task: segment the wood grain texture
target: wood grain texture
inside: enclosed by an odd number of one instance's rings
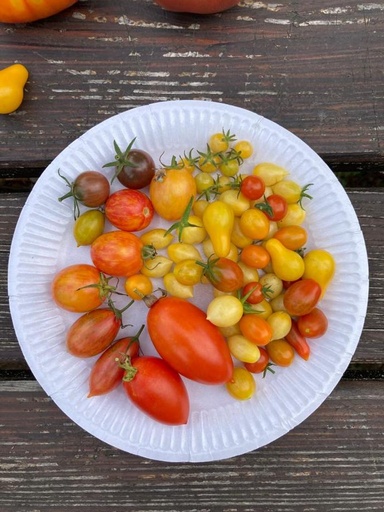
[[[85,432],[66,417],[34,382],[2,382],[0,389],[0,480],[1,484],[0,505],[2,512],[21,511],[65,511],[73,507],[79,510],[127,511],[138,512],[155,511],[246,512],[251,511],[282,512],[381,511],[384,500],[384,443],[382,427],[384,420],[384,388],[381,383],[343,381],[313,415],[286,435],[267,446],[248,454],[217,462],[190,464],[174,464],[151,461],[114,449]]]
[[[16,113],[0,118],[0,168],[16,167],[43,167],[71,142],[91,127],[110,116],[146,103],[178,99],[198,99],[223,102],[249,109],[277,122],[303,139],[325,158],[381,164],[384,159],[383,144],[384,94],[383,86],[384,11],[380,3],[351,3],[343,0],[324,3],[314,0],[303,2],[290,1],[275,4],[245,0],[227,12],[211,16],[200,16],[165,12],[150,0],[103,1],[89,0],[79,3],[55,17],[27,25],[0,25],[0,68],[17,61],[24,63],[30,72],[22,107]]]
[[[369,370],[376,370],[383,374],[384,370],[383,356],[384,344],[384,321],[382,311],[382,301],[383,297],[382,282],[384,272],[383,247],[384,217],[382,207],[384,203],[384,191],[381,187],[377,189],[347,189],[348,195],[357,213],[366,242],[370,271],[370,285],[368,309],[365,324],[360,341],[353,359],[351,367],[357,369],[366,363]],[[8,308],[7,290],[6,286],[7,278],[6,271],[10,246],[17,219],[28,194],[9,193],[0,195],[0,266],[1,270],[0,275],[0,317],[2,328],[0,339],[0,345],[1,351],[0,368],[7,369],[23,369],[27,367],[16,340]]]

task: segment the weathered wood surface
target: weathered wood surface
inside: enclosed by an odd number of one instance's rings
[[[203,99],[228,103],[249,109],[277,122],[302,138],[327,160],[373,166],[383,162],[384,91],[383,87],[384,11],[382,3],[309,0],[305,2],[288,1],[272,3],[244,0],[230,11],[212,16],[198,16],[165,12],[150,0],[101,1],[84,0],[55,17],[28,25],[9,26],[0,24],[0,68],[17,61],[24,63],[30,72],[23,106],[18,112],[0,119],[0,167],[3,176],[20,174],[14,169],[43,167],[71,142],[91,127],[110,116],[143,104],[174,99]]]
[[[173,464],[151,461],[116,450],[90,436],[70,421],[33,382],[19,382],[2,385],[0,397],[1,430],[0,447],[0,478],[2,482],[0,497],[1,512],[26,511],[68,511],[72,506],[79,510],[127,511],[138,512],[152,511],[203,512],[277,512],[383,511],[384,497],[384,442],[383,433],[384,411],[383,407],[384,389],[382,383],[343,381],[311,417],[289,433],[271,444],[248,454],[218,462],[195,464]]]
[[[31,71],[22,107],[12,115],[0,117],[0,379],[0,508],[1,512],[83,510],[209,512],[285,512],[382,511],[384,502],[383,379],[384,358],[383,291],[383,136],[384,102],[383,72],[384,50],[384,7],[382,2],[360,2],[308,0],[273,3],[245,0],[226,13],[206,17],[166,13],[150,0],[83,0],[55,17],[28,25],[0,26],[0,69],[19,60]],[[358,216],[366,242],[370,269],[370,286],[367,316],[359,345],[344,378],[316,412],[287,435],[252,453],[219,462],[200,464],[173,464],[151,461],[116,450],[89,435],[65,416],[32,378],[17,342],[10,317],[7,293],[7,265],[13,231],[34,179],[61,150],[91,127],[110,116],[147,103],[173,99],[200,99],[223,102],[250,109],[284,126],[306,141],[337,171],[360,171],[346,190]]]

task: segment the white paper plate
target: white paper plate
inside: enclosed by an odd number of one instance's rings
[[[9,262],[9,297],[12,317],[19,342],[27,362],[42,388],[70,418],[88,432],[109,444],[131,453],[162,461],[207,461],[227,458],[256,449],[280,437],[308,417],[326,398],[337,384],[348,365],[359,341],[366,312],[368,291],[368,268],[365,244],[355,213],[345,192],[329,168],[308,146],[288,131],[259,115],[233,106],[203,101],[171,101],[140,107],[115,116],[94,127],[66,148],[47,168],[37,182],[22,212],[14,235]],[[271,161],[288,168],[293,179],[304,185],[312,183],[310,190],[313,200],[307,203],[307,217],[305,225],[309,234],[308,248],[320,247],[328,250],[334,255],[337,265],[336,275],[321,305],[329,320],[329,329],[325,337],[311,342],[312,354],[308,363],[296,357],[293,365],[263,379],[256,376],[258,391],[250,401],[238,402],[229,397],[222,386],[205,386],[186,380],[191,402],[190,420],[186,426],[172,427],[155,422],[132,406],[121,388],[104,397],[87,398],[89,373],[95,358],[85,360],[72,357],[65,351],[65,331],[77,316],[55,307],[50,296],[50,284],[56,272],[70,263],[90,261],[88,247],[77,248],[72,237],[73,220],[71,202],[59,203],[58,199],[67,189],[57,170],[72,180],[81,172],[88,169],[99,170],[114,157],[113,139],[123,148],[136,136],[136,146],[149,151],[157,162],[160,155],[165,162],[191,148],[204,150],[209,135],[224,128],[253,143],[256,153],[243,167],[250,172],[256,162]],[[128,320],[135,325],[123,331],[125,335],[134,334],[145,320],[146,307],[135,305],[134,317]],[[141,339],[145,353],[156,353],[145,333]],[[206,299],[199,296],[197,303],[203,306]]]

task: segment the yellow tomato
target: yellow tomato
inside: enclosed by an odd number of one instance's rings
[[[143,274],[135,274],[135,275],[128,277],[125,282],[124,285],[125,290],[128,296],[135,300],[142,300],[144,296],[151,294],[153,290],[153,286],[152,282],[149,277]]]
[[[277,311],[268,316],[267,321],[272,329],[272,340],[284,338],[289,332],[291,330],[292,322],[291,316],[285,311]]]
[[[244,336],[240,334],[236,334],[227,338],[228,347],[232,355],[237,359],[242,362],[253,363],[259,359],[260,355],[260,351],[257,345],[249,340]]]
[[[268,162],[264,162],[255,166],[253,170],[253,174],[260,177],[264,182],[266,186],[272,186],[274,185],[283,179],[289,174],[288,170],[284,168],[273,163]]]
[[[219,197],[220,200],[230,206],[237,217],[241,216],[243,212],[244,212],[250,208],[250,201],[242,193],[237,190],[233,189],[228,189],[221,193]]]
[[[203,241],[202,246],[204,254],[207,258],[218,257],[217,254],[215,254],[212,242],[208,237],[207,239]],[[239,258],[238,251],[237,247],[231,242],[230,245],[230,250],[226,258],[230,259],[237,262]]]
[[[210,322],[219,327],[227,327],[232,326],[238,323],[243,314],[243,304],[238,298],[231,295],[222,295],[214,298],[209,304],[207,310],[207,318]]]
[[[146,261],[141,270],[141,273],[148,277],[154,278],[158,278],[162,277],[169,272],[173,265],[173,261],[161,255],[157,255],[151,259]]]
[[[186,299],[193,298],[194,292],[193,286],[185,285],[180,283],[172,272],[170,272],[163,277],[163,281],[165,289],[169,294],[175,297]]]
[[[240,219],[240,228],[244,235],[254,240],[263,240],[267,236],[269,232],[270,222],[267,216],[263,212],[256,208],[246,210],[241,216]]]
[[[321,286],[322,292],[321,297],[323,297],[326,290],[333,278],[335,273],[336,267],[335,259],[331,253],[323,249],[313,249],[305,254],[304,259],[305,270],[304,271],[303,278],[313,279]]]
[[[271,238],[265,243],[265,247],[270,255],[274,274],[283,281],[295,281],[299,279],[303,276],[305,268],[303,258],[295,251],[288,249],[277,239]]]
[[[217,200],[208,205],[203,214],[203,224],[212,242],[215,254],[220,257],[226,257],[230,250],[231,237],[234,221],[234,214],[232,208],[224,202]]]
[[[178,262],[174,267],[173,272],[178,282],[184,285],[193,286],[201,282],[203,273],[203,268],[201,265],[197,264],[195,259],[189,259]]]
[[[184,227],[181,234],[181,242],[191,244],[198,244],[202,242],[207,236],[207,232],[204,226],[203,221],[201,218],[195,215],[191,215],[188,219],[189,226]]]
[[[246,400],[251,398],[254,394],[256,390],[256,384],[252,374],[245,368],[241,367],[235,367],[233,372],[232,379],[226,384],[226,388],[229,394],[234,398],[238,400]]]
[[[245,140],[239,140],[234,146],[234,150],[239,154],[240,158],[245,159],[249,158],[253,153],[253,147],[251,143],[249,141]]]
[[[1,70],[0,71],[0,114],[9,114],[17,110],[20,106],[24,97],[24,87],[28,79],[29,74],[27,69],[21,64],[14,64]],[[12,7],[8,6],[7,9],[12,10]]]
[[[277,222],[278,228],[295,225],[302,225],[306,217],[306,211],[297,203],[293,204],[288,204],[287,212],[283,219]]]
[[[140,238],[144,245],[151,245],[158,250],[163,249],[171,243],[173,239],[173,234],[169,233],[164,229],[160,228],[156,228],[147,231],[140,236]]]
[[[234,222],[233,228],[231,236],[231,241],[237,248],[242,249],[247,246],[253,243],[253,239],[245,235],[242,231],[240,225],[240,219],[237,217],[235,217]]]
[[[194,245],[180,242],[176,242],[168,246],[167,251],[169,258],[175,263],[188,259],[200,260],[201,256],[198,250]]]

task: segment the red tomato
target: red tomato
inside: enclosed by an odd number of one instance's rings
[[[240,186],[240,190],[245,197],[251,200],[256,200],[262,197],[265,191],[265,183],[259,176],[250,175],[245,177],[242,181]]]
[[[185,12],[199,14],[210,14],[224,11],[238,4],[240,0],[155,0],[158,4],[168,11],[181,12]]]
[[[88,397],[102,395],[110,392],[118,386],[122,381],[125,371],[119,364],[124,362],[126,356],[134,357],[138,355],[139,351],[139,342],[137,338],[133,337],[126,337],[118,340],[105,350],[97,360],[92,368],[89,381],[89,392]]]
[[[163,297],[156,301],[150,308],[147,318],[148,332],[158,353],[177,371],[182,375],[192,380],[207,384],[220,384],[225,383],[231,379],[233,370],[233,362],[225,339],[217,327],[206,319],[206,313],[194,305],[185,300],[174,297]]]
[[[285,337],[286,341],[293,347],[297,354],[305,360],[308,360],[310,355],[310,347],[306,339],[300,332],[298,328],[297,323],[293,318],[290,331]]]
[[[127,277],[135,274],[139,272],[143,265],[144,259],[152,256],[146,256],[146,249],[150,247],[144,245],[140,239],[135,234],[125,231],[111,231],[101,235],[92,243],[90,253],[93,264],[101,271],[109,275],[118,277],[123,276]]]
[[[259,303],[267,297],[264,294],[265,289],[261,283],[259,282],[250,282],[246,284],[242,290],[242,297],[247,296],[245,295],[250,294],[246,300],[246,302],[250,303],[251,304],[257,304]]]
[[[284,339],[276,339],[278,340],[273,340],[268,344],[266,348],[270,358],[276,365],[285,367],[290,366],[293,361],[295,353],[293,347]]]
[[[272,194],[267,197],[265,203],[259,203],[255,205],[257,208],[261,209],[268,218],[272,221],[278,221],[282,220],[285,216],[287,212],[288,208],[288,204],[285,198],[277,194]]]
[[[273,332],[272,328],[268,322],[263,318],[257,315],[258,314],[244,314],[239,322],[239,326],[242,334],[248,339],[259,346],[265,346],[271,341]]]
[[[300,279],[289,286],[284,295],[284,306],[289,314],[292,316],[301,316],[310,312],[317,304],[320,299],[322,290],[320,285],[312,279]]]
[[[123,387],[128,396],[137,407],[152,418],[162,423],[170,425],[181,425],[187,423],[189,415],[189,399],[186,387],[180,376],[167,362],[160,358],[151,356],[136,357],[132,359],[133,373],[128,369],[123,381]]]
[[[234,261],[224,257],[209,259],[206,265],[202,264],[204,267],[204,275],[217,290],[228,293],[239,289],[243,284],[244,276],[241,267]]]
[[[2,0],[0,3],[0,23],[26,23],[49,17],[56,14],[77,2],[77,0],[42,0],[38,1],[34,0],[19,0],[16,2],[13,0]]]
[[[105,215],[112,225],[124,231],[132,232],[144,229],[151,223],[154,215],[154,209],[151,201],[144,193],[138,190],[128,189],[123,189],[111,194],[107,200],[105,206]]]
[[[252,363],[244,363],[245,368],[252,373],[263,373],[265,374],[267,370],[270,370],[273,374],[274,372],[270,367],[271,365],[269,356],[267,350],[263,347],[259,347],[260,355],[259,359],[256,362]]]
[[[66,310],[73,312],[81,313],[92,310],[100,306],[104,300],[99,288],[93,285],[99,285],[101,280],[100,271],[92,265],[84,264],[74,264],[63,269],[56,274],[51,286],[52,295],[57,305]]]
[[[113,341],[117,335],[121,326],[121,321],[111,309],[104,308],[102,309],[96,309],[84,314],[75,321],[69,329],[67,333],[66,342],[68,351],[73,355],[79,357],[91,357],[104,351]]]
[[[328,320],[325,314],[318,308],[314,308],[311,312],[305,315],[299,317],[297,322],[298,328],[301,334],[306,337],[311,338],[316,338],[324,335],[328,328]]]

